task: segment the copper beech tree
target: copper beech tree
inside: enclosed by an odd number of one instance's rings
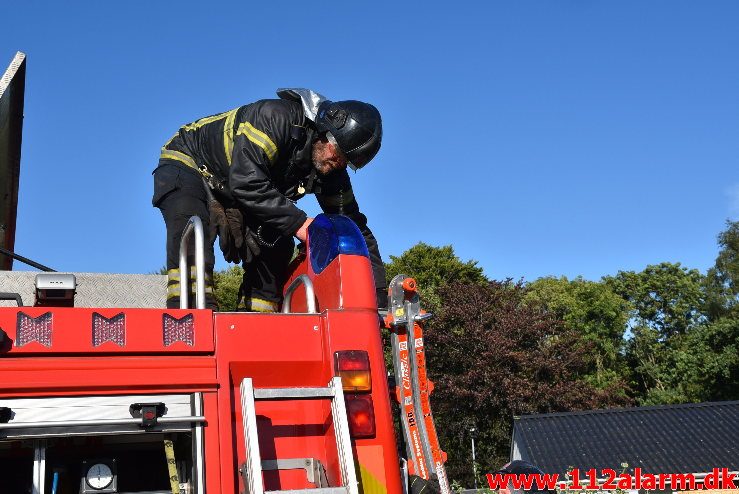
[[[596,389],[582,379],[593,358],[592,348],[579,333],[567,329],[563,321],[534,303],[525,302],[525,285],[509,281],[492,281],[487,284],[451,284],[439,289],[442,304],[436,318],[427,326],[426,335],[430,371],[435,384],[432,402],[442,443],[449,453],[448,470],[450,477],[466,485],[473,485],[470,451],[470,429],[474,427],[479,435],[476,440],[478,475],[497,469],[508,461],[513,415],[589,409],[625,404],[623,389]]]

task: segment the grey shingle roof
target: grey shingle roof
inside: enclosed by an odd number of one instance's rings
[[[518,446],[522,459],[535,464],[547,472],[564,474],[571,466],[584,470],[610,468],[620,471],[622,461],[629,464],[629,471],[636,467],[651,473],[692,473],[709,472],[716,467],[739,471],[739,401],[727,401],[695,404],[659,406],[522,416],[514,418],[513,440]]]

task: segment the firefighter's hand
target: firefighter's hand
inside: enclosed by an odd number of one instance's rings
[[[296,237],[303,242],[307,242],[307,230],[309,226],[312,222],[313,218],[309,217],[298,230],[295,234],[295,238]]]
[[[226,261],[238,263],[240,261],[239,254],[234,235],[230,227],[230,223],[225,210],[221,204],[215,200],[210,200],[208,206],[210,218],[211,239],[217,235],[219,239],[219,245]]]

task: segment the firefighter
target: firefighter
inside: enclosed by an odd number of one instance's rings
[[[304,242],[312,219],[294,203],[306,194],[313,193],[324,212],[345,214],[358,225],[366,241],[371,258],[380,308],[387,305],[385,274],[377,243],[354,197],[347,167],[357,170],[365,166],[379,151],[382,136],[381,117],[375,106],[358,101],[331,101],[309,89],[284,89],[277,92],[279,99],[265,99],[185,125],[163,146],[154,177],[153,205],[161,210],[167,230],[168,308],[179,308],[180,281],[184,274],[179,272],[179,247],[183,229],[191,215],[199,216],[205,228],[206,306],[218,310],[213,292],[214,243],[217,236],[226,261],[244,264],[244,276],[239,296],[245,310],[267,312],[277,311],[294,248],[293,236]],[[194,264],[191,258],[188,262],[194,274]]]

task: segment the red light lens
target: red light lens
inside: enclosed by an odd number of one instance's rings
[[[190,346],[194,346],[194,319],[191,313],[179,319],[168,314],[163,314],[163,338],[165,346],[169,346],[176,342],[182,342]]]
[[[32,342],[37,342],[46,347],[51,347],[52,343],[52,327],[53,325],[52,314],[48,312],[35,318],[21,312],[17,313],[17,337],[16,346],[20,347]]]
[[[336,370],[340,372],[343,371],[366,371],[370,370],[368,353],[366,351],[354,350],[349,350],[347,351],[337,351],[335,354]]]
[[[122,347],[125,346],[125,314],[120,313],[109,319],[94,311],[92,318],[93,322],[93,346],[97,347],[107,342],[112,342]]]
[[[371,395],[367,394],[361,395],[346,395],[345,397],[350,433],[353,438],[365,438],[374,437],[376,433],[376,428],[373,403]]]

